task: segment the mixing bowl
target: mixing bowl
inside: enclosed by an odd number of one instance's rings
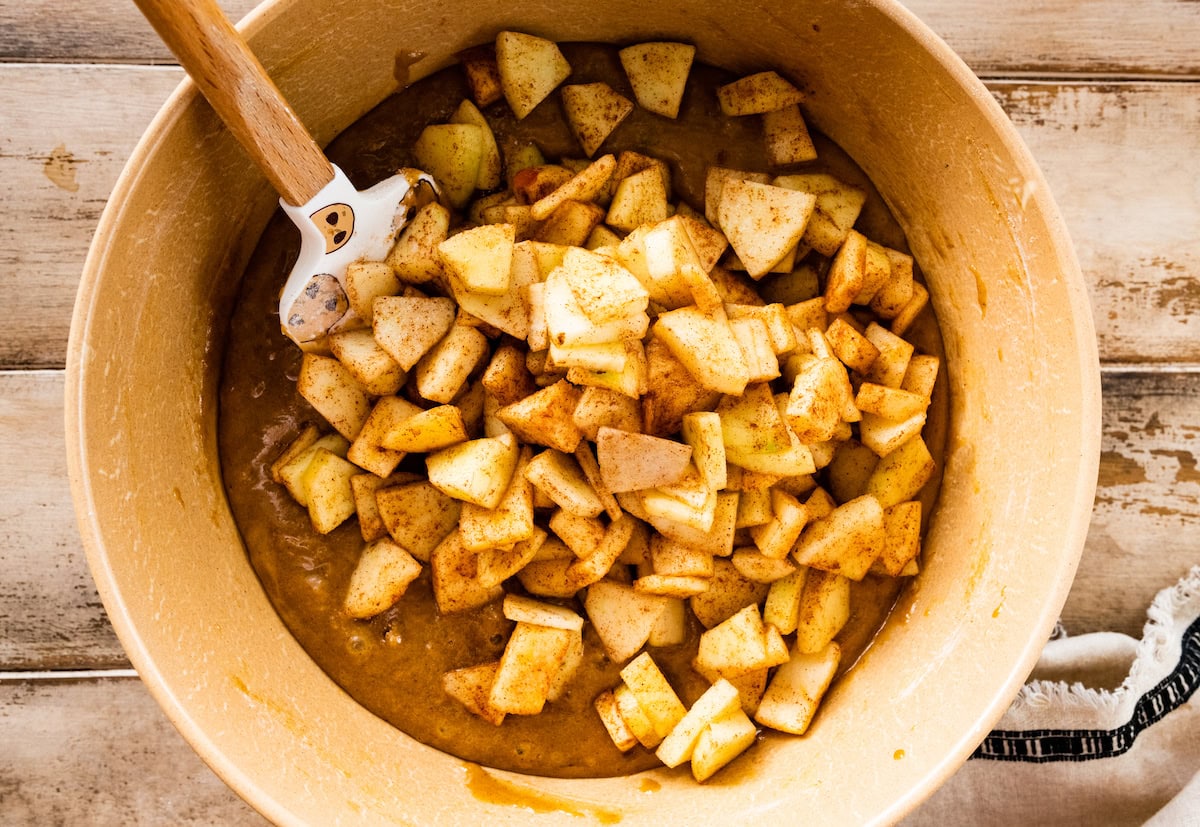
[[[833,824],[892,821],[913,808],[958,768],[1002,713],[1035,662],[1067,594],[1088,526],[1098,463],[1100,406],[1098,356],[1085,288],[1064,226],[1041,174],[996,102],[960,60],[913,16],[888,0],[752,0],[734,7],[720,2],[456,2],[277,0],[258,9],[242,26],[259,56],[320,142],[328,142],[396,87],[451,63],[455,52],[510,28],[561,40],[634,41],[667,37],[695,42],[703,60],[743,73],[773,66],[808,88],[807,117],[862,165],[900,222],[927,278],[946,345],[950,419],[942,491],[926,540],[922,572],[906,589],[872,647],[832,690],[807,737],[768,739],[707,785],[695,785],[684,769],[586,781],[529,777],[483,769],[417,743],[360,707],[320,671],[283,626],[255,577],[224,498],[215,442],[216,392],[225,324],[240,275],[277,198],[188,82],[172,96],[139,144],[104,213],[82,278],[69,347],[66,427],[72,485],[88,558],[109,616],[140,676],[184,737],[228,784],[267,817],[281,823],[509,823],[736,824],[778,817]]]

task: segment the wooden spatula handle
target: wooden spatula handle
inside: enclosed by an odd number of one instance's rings
[[[133,0],[240,143],[253,158],[285,201],[302,206],[333,178],[333,168],[256,57],[214,0]]]

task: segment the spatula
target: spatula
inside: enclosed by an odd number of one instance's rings
[[[215,0],[133,0],[221,118],[281,196],[280,204],[302,234],[299,256],[280,294],[279,313],[282,330],[301,347],[316,346],[348,311],[345,277],[347,265],[362,259],[383,260],[402,227],[419,207],[438,197],[432,177],[408,168],[364,191],[357,191],[343,172],[326,157]]]

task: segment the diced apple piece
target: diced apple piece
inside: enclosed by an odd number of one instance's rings
[[[890,331],[898,336],[902,336],[912,324],[928,303],[929,297],[928,290],[919,282],[914,282],[912,286],[912,295],[910,299],[896,315],[892,320],[890,327]]]
[[[371,396],[382,396],[395,393],[400,389],[406,377],[398,365],[377,343],[369,329],[356,329],[334,333],[329,336],[329,345],[333,354]]]
[[[726,180],[721,191],[718,224],[751,277],[757,279],[764,275],[795,246],[802,236],[816,203],[816,197],[811,194],[744,180]]]
[[[509,549],[502,547],[479,550],[477,562],[477,578],[482,585],[487,586],[497,585],[519,572],[536,557],[541,550],[548,537],[548,533],[535,525],[532,536],[526,540],[518,542]]]
[[[816,150],[798,105],[794,104],[777,110],[763,113],[764,139],[768,163],[772,166],[786,166],[813,160],[818,156]]]
[[[648,749],[652,749],[658,746],[662,740],[653,723],[628,685],[623,682],[613,689],[613,696],[619,712],[638,742]]]
[[[450,328],[449,332],[422,357],[415,369],[416,389],[422,397],[431,401],[446,404],[452,402],[464,387],[469,376],[487,356],[489,348],[487,339],[477,328],[456,324]]]
[[[589,586],[583,605],[588,617],[601,641],[610,660],[621,663],[635,656],[646,643],[660,615],[665,611],[670,599],[662,596],[642,593],[627,585],[609,580],[602,580]]]
[[[430,124],[423,129],[413,147],[414,156],[418,166],[434,177],[448,201],[456,207],[460,208],[466,205],[475,189],[484,153],[484,139],[483,130],[475,124]]]
[[[489,697],[490,706],[507,714],[534,715],[540,713],[548,698],[551,686],[570,648],[573,633],[568,630],[518,622],[505,648]]]
[[[514,226],[507,224],[494,224],[475,227],[452,235],[438,245],[438,251],[445,268],[458,279],[466,291],[497,295],[505,294],[508,289],[515,237]]]
[[[647,42],[620,49],[619,56],[638,103],[643,109],[673,119],[677,117],[695,52],[695,47],[689,44],[670,42]]]
[[[645,312],[649,298],[647,291],[635,277],[612,259],[602,255],[573,246],[565,252],[561,268],[556,271],[564,276],[580,308],[591,321],[600,324],[627,319]]]
[[[616,166],[616,158],[610,154],[598,158],[554,190],[532,205],[532,217],[539,221],[547,219],[567,202],[589,202],[596,198],[609,181]]]
[[[504,590],[499,586],[485,586],[477,580],[477,552],[466,549],[463,545],[458,531],[452,531],[430,553],[430,567],[434,598],[439,612],[446,614],[474,609],[501,597]]]
[[[346,458],[360,467],[381,477],[389,476],[405,455],[405,451],[390,448],[384,444],[392,430],[411,417],[421,412],[419,407],[398,396],[383,396],[376,402],[358,435],[350,445]]]
[[[382,539],[368,545],[363,551],[352,574],[343,606],[348,616],[359,619],[370,618],[386,610],[402,597],[410,584],[421,573],[421,565],[409,552],[390,539]]]
[[[651,722],[659,738],[665,738],[686,715],[686,709],[671,686],[650,655],[644,652],[635,658],[621,670],[620,674],[624,684],[628,687]]]
[[[883,510],[875,496],[867,494],[841,505],[828,515],[809,526],[802,535],[795,549],[796,560],[802,565],[838,573],[852,580],[861,580],[882,550],[884,539]]]
[[[682,424],[682,416],[692,411],[711,410],[718,402],[720,394],[701,385],[683,363],[676,359],[669,347],[656,337],[651,337],[646,348],[647,376],[647,388],[642,400],[645,433],[658,436],[666,436],[678,432]]]
[[[597,549],[604,537],[606,526],[598,518],[574,515],[567,511],[560,509],[551,516],[547,527],[564,542],[578,558],[585,558]]]
[[[640,409],[637,400],[612,390],[596,387],[585,387],[571,417],[586,439],[596,441],[599,427],[606,426],[630,432],[640,432],[642,426]]]
[[[595,517],[604,510],[603,502],[586,479],[574,457],[550,448],[534,457],[525,471],[525,476],[556,505],[568,512],[582,517]]]
[[[920,435],[926,421],[926,411],[921,411],[902,419],[889,419],[864,412],[860,426],[860,435],[864,444],[879,457],[885,457],[902,445]]]
[[[747,490],[740,491],[738,502],[738,509],[735,527],[741,529],[765,524],[771,521],[774,515],[771,506],[770,489]]]
[[[560,347],[570,347],[593,344],[601,344],[628,339],[641,339],[645,334],[649,321],[642,308],[627,315],[621,315],[604,322],[598,322],[587,315],[576,298],[567,275],[560,266],[553,270],[546,279],[542,301],[547,331],[552,342]],[[584,250],[579,250],[588,255],[598,255]]]
[[[574,423],[573,414],[580,397],[581,392],[570,383],[564,380],[542,389],[522,400],[500,408],[495,415],[523,442],[541,444],[566,453],[573,452],[582,438],[582,433]]]
[[[609,525],[599,543],[589,555],[572,563],[567,574],[583,586],[589,586],[607,576],[630,542],[638,532],[638,522],[628,515],[622,514]]]
[[[683,416],[681,435],[684,441],[692,447],[692,459],[704,484],[712,490],[724,489],[727,482],[727,469],[721,417],[715,412],[693,412]]]
[[[615,190],[606,218],[606,223],[613,228],[629,232],[640,226],[664,220],[669,216],[669,206],[665,184],[659,171],[652,167],[622,179]]]
[[[605,217],[605,209],[591,202],[567,201],[555,210],[531,235],[539,241],[558,244],[582,249],[595,228],[603,222]]]
[[[740,697],[736,687],[723,677],[712,684],[663,739],[655,754],[667,767],[675,767],[691,759],[696,744],[705,728],[714,721],[737,712],[741,712]]]
[[[723,441],[727,455],[775,454],[788,449],[790,442],[786,425],[779,413],[769,385],[761,382],[747,385],[742,395],[725,395],[715,411],[720,420]]]
[[[720,230],[712,227],[702,215],[694,214],[681,203],[675,217],[684,228],[689,238],[701,269],[715,279],[716,275],[713,271],[728,246],[728,240]]]
[[[734,567],[745,577],[759,583],[772,583],[783,578],[796,570],[796,566],[784,557],[778,558],[769,557],[752,547],[748,547],[735,550],[731,558]]]
[[[467,434],[461,410],[453,405],[441,405],[427,410],[415,412],[387,432],[382,441],[384,447],[392,450],[406,452],[426,452],[435,451],[467,440]]]
[[[653,647],[663,647],[679,645],[685,641],[687,632],[687,623],[686,606],[682,598],[666,597],[667,604],[653,626],[646,644]]]
[[[465,98],[448,120],[453,124],[470,124],[479,127],[481,131],[481,154],[475,186],[479,190],[492,190],[500,186],[503,170],[500,153],[491,127],[477,106]]]
[[[799,607],[795,646],[796,651],[809,654],[822,651],[848,621],[850,614],[850,580],[842,575],[817,569],[809,569]]]
[[[467,48],[455,55],[463,67],[466,79],[475,103],[480,107],[485,107],[499,100],[503,95],[494,47],[490,44]]]
[[[701,733],[694,746],[691,758],[691,771],[695,780],[702,783],[751,746],[757,738],[757,728],[743,709],[739,708],[712,721]]]
[[[710,166],[706,171],[705,192],[705,216],[709,223],[715,227],[720,227],[720,208],[725,184],[729,181],[736,180],[752,181],[757,183],[766,184],[772,180],[768,174],[720,167]]]
[[[912,299],[914,290],[913,271],[913,260],[912,256],[890,248],[882,248],[890,264],[889,278],[874,294],[869,303],[872,310],[880,317],[886,319],[894,319],[900,314]]]
[[[879,354],[872,363],[870,369],[865,375],[868,380],[888,387],[899,388],[902,384],[910,360],[914,352],[914,346],[895,333],[873,322],[866,327],[865,337],[879,350]]]
[[[505,617],[509,620],[571,631],[580,631],[583,626],[583,617],[566,607],[513,594],[509,594],[504,597],[502,610]]]
[[[829,326],[825,334],[835,355],[848,367],[860,373],[866,373],[880,352],[870,341],[843,318],[839,316]]]
[[[680,362],[703,388],[727,394],[741,394],[750,380],[748,366],[727,319],[722,311],[709,316],[693,306],[680,308],[660,315],[654,327],[655,336],[665,344],[675,359]]]
[[[706,592],[709,587],[709,578],[684,575],[645,574],[634,580],[633,585],[636,590],[642,593],[682,599],[693,597]]]
[[[800,441],[806,444],[822,442],[832,437],[841,421],[842,403],[850,382],[840,361],[833,358],[812,359],[795,377],[786,410],[787,424]]]
[[[372,323],[374,299],[380,296],[395,295],[401,292],[402,285],[394,270],[386,261],[358,261],[347,265],[344,284],[352,312],[369,325]]]
[[[689,602],[693,612],[705,628],[714,628],[747,606],[761,602],[768,592],[768,585],[750,580],[740,573],[729,559],[715,559],[713,576],[705,593],[692,597]]]
[[[426,481],[420,481],[380,489],[376,493],[376,502],[380,515],[393,539],[420,561],[427,562],[434,548],[458,525],[460,514],[460,502],[446,495]]]
[[[497,437],[476,439],[449,447],[429,455],[426,460],[430,483],[449,496],[490,509],[497,507],[508,489],[511,478],[518,461],[519,449],[515,440],[510,434]]]
[[[711,553],[686,546],[661,535],[653,535],[650,542],[650,552],[651,566],[653,574],[710,578],[714,575],[714,559]]]
[[[789,661],[777,669],[755,713],[755,718],[761,725],[800,736],[806,732],[819,704],[836,673],[841,653],[837,643],[831,642],[814,653],[795,651]]]
[[[620,712],[613,692],[606,690],[596,697],[594,706],[615,746],[622,752],[626,752],[638,744],[638,740]]]
[[[454,303],[451,299],[439,297],[425,298],[410,298],[395,296],[377,298],[374,308],[374,336],[381,346],[405,371],[411,370],[429,350],[433,348],[449,331],[453,325],[456,311]]]
[[[933,475],[935,463],[923,438],[919,434],[892,451],[878,463],[867,482],[866,491],[875,497],[884,509],[916,497],[924,485]]]
[[[273,481],[280,484],[285,484],[283,469],[303,454],[321,438],[320,430],[317,425],[310,423],[304,426],[301,431],[288,445],[272,464],[270,470]],[[344,438],[339,435],[335,435],[338,440],[345,442]],[[339,454],[344,455],[344,448]]]
[[[503,722],[506,713],[494,709],[490,703],[490,692],[500,665],[498,661],[453,670],[443,673],[443,688],[447,695],[455,699],[472,713],[497,726]]]
[[[633,110],[633,103],[603,82],[563,86],[561,92],[563,106],[569,127],[589,158],[593,155],[604,141]]]
[[[833,256],[842,245],[857,219],[866,200],[866,191],[845,183],[824,172],[781,176],[773,180],[776,185],[811,193],[816,196],[817,202],[802,240],[822,255]]]
[[[896,577],[901,575],[905,568],[917,555],[920,549],[921,503],[914,500],[897,504],[884,510],[884,521],[885,537],[882,551],[876,561],[877,566],[890,576]]]
[[[303,474],[302,485],[306,493],[308,511],[314,531],[326,535],[355,513],[355,501],[349,479],[360,472],[357,466],[327,449],[317,448]]]
[[[917,394],[928,401],[932,396],[936,383],[941,362],[937,356],[925,354],[914,354],[910,359],[901,386],[903,390]]]
[[[711,681],[719,677],[734,678],[756,670],[777,665],[787,659],[786,645],[780,653],[781,641],[768,642],[778,636],[778,631],[763,624],[758,604],[750,604],[702,634],[692,667]]]
[[[716,556],[728,556],[732,552],[734,538],[738,496],[736,492],[723,491],[716,494],[716,502],[712,512],[711,525],[708,529],[699,529],[679,521],[643,512],[646,520],[663,535],[697,549],[702,549]]]
[[[885,419],[900,420],[920,413],[924,413],[929,403],[929,396],[898,388],[893,388],[869,382],[863,382],[860,386],[855,401],[856,406],[864,413],[870,413]]]
[[[385,477],[379,477],[372,473],[368,472],[351,476],[350,483],[355,502],[356,515],[364,542],[369,543],[389,535],[388,530],[379,512],[376,499],[376,492],[383,488],[419,480],[419,475],[401,472]]]
[[[662,438],[628,432],[602,426],[597,431],[597,457],[605,487],[613,493],[644,489],[675,482],[687,469],[692,453],[690,446]]]
[[[401,281],[410,284],[423,284],[440,278],[442,274],[441,259],[437,252],[438,245],[447,238],[450,221],[450,212],[436,200],[420,208],[406,226],[385,260]],[[359,315],[369,321],[373,320],[373,311],[366,313],[359,311]],[[375,298],[381,295],[392,295],[389,293],[379,293]],[[369,297],[369,293],[362,297],[364,301]],[[355,301],[351,298],[352,307]]]
[[[806,567],[801,567],[786,576],[773,582],[767,595],[763,610],[764,622],[773,625],[782,634],[789,634],[796,630],[799,619],[800,606],[808,571]]]
[[[792,84],[774,71],[766,71],[744,77],[718,88],[717,97],[724,114],[730,116],[741,116],[773,112],[804,101],[804,94]]]
[[[479,551],[485,549],[510,546],[533,538],[535,531],[532,486],[523,473],[530,460],[530,450],[527,446],[522,448],[517,464],[508,483],[508,487],[498,505],[491,510],[467,501],[463,503],[459,523],[463,543],[468,549]]]
[[[549,40],[517,32],[505,31],[498,34],[495,45],[496,55],[502,90],[506,99],[518,120],[523,119],[570,74],[571,68],[556,44]]]
[[[348,440],[353,440],[362,428],[372,410],[369,395],[345,366],[335,359],[307,352],[303,357],[297,382],[298,393],[307,401],[341,434]]]

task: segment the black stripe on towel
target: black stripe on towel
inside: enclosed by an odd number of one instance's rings
[[[1128,751],[1140,733],[1186,702],[1200,687],[1200,617],[1188,627],[1182,638],[1180,660],[1172,672],[1137,701],[1130,721],[1113,730],[993,730],[973,753],[972,758],[1038,763],[1062,761],[1084,761],[1118,756]]]

